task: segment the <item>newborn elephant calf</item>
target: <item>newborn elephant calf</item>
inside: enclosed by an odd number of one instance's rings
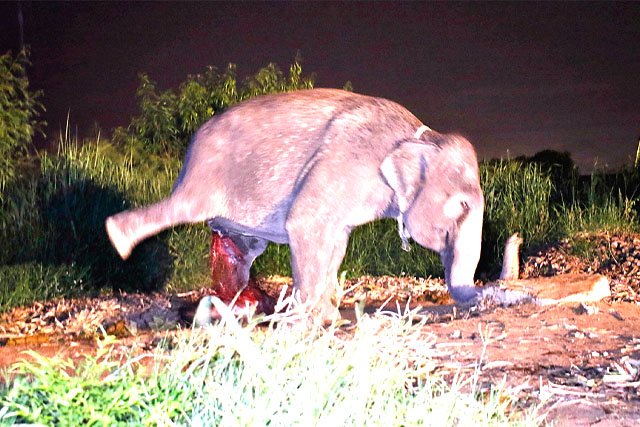
[[[462,303],[476,297],[473,280],[480,253],[484,200],[480,186],[476,154],[470,143],[461,136],[440,134],[429,129],[407,110],[394,102],[339,90],[313,89],[259,97],[239,104],[206,122],[193,137],[183,167],[170,196],[157,204],[117,214],[107,219],[106,227],[112,243],[123,259],[127,258],[136,244],[148,237],[176,224],[206,222],[216,234],[233,243],[231,250],[242,253],[236,260],[238,281],[247,284],[251,264],[265,249],[269,241],[290,245],[294,286],[311,313],[324,322],[340,316],[332,302],[339,267],[344,256],[351,230],[356,226],[384,217],[396,218],[404,248],[409,237],[421,245],[439,253],[445,269],[445,279],[453,298]]]

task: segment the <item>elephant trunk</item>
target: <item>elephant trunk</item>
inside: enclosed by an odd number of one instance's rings
[[[474,275],[480,258],[483,214],[483,209],[471,210],[468,216],[458,229],[457,235],[450,241],[448,241],[445,250],[441,253],[441,257],[445,270],[445,280],[449,291],[451,295],[457,303],[464,303],[469,302],[479,296],[480,292],[474,285]]]

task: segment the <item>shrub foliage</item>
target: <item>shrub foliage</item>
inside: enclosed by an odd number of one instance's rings
[[[41,132],[45,123],[37,118],[44,109],[39,99],[42,95],[42,91],[31,91],[25,69],[30,65],[28,50],[22,50],[15,56],[8,52],[0,57],[0,198],[8,182],[14,178],[17,163],[21,157],[25,155],[35,133]]]
[[[314,77],[302,75],[301,59],[297,58],[290,67],[287,77],[276,64],[271,63],[238,84],[235,64],[229,64],[223,73],[214,67],[207,67],[204,73],[190,76],[180,86],[176,93],[172,90],[158,91],[156,83],[145,73],[140,74],[140,84],[136,93],[140,112],[126,129],[119,128],[116,132],[116,139],[143,146],[146,151],[156,154],[183,155],[193,133],[207,120],[235,103],[260,95],[304,89],[313,87]]]

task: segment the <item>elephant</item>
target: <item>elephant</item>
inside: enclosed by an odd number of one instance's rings
[[[354,227],[382,218],[396,218],[403,248],[408,248],[408,238],[440,254],[448,290],[456,302],[468,302],[479,296],[473,278],[480,256],[484,201],[480,184],[476,152],[468,140],[457,134],[443,134],[430,129],[404,107],[390,100],[334,89],[308,89],[257,97],[237,104],[203,124],[192,138],[181,170],[170,196],[156,204],[115,214],[106,219],[106,228],[112,244],[124,260],[141,240],[178,224],[206,222],[214,232],[231,240],[243,256],[239,258],[238,274],[240,282],[247,283],[251,264],[271,242],[290,245],[294,288],[311,318],[327,322],[340,317],[332,300],[337,284],[337,274],[345,254],[350,234]]]

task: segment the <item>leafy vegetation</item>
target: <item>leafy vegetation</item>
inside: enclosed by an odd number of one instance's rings
[[[26,69],[30,64],[28,58],[28,50],[22,50],[14,57],[10,52],[0,56],[0,198],[3,198],[5,187],[15,176],[16,164],[22,156],[26,155],[33,136],[36,132],[40,132],[45,123],[37,119],[44,108],[38,99],[43,95],[41,91],[32,91],[29,86],[29,82],[26,73]]]
[[[157,155],[180,156],[184,155],[190,139],[195,132],[205,121],[236,103],[260,95],[304,89],[313,87],[314,76],[303,76],[301,61],[299,56],[290,67],[286,77],[276,64],[271,63],[258,71],[255,75],[248,77],[238,84],[235,64],[229,64],[225,71],[221,73],[214,67],[208,67],[204,73],[189,77],[181,84],[177,93],[170,89],[159,93],[154,82],[144,73],[140,74],[140,84],[136,93],[141,115],[134,117],[127,129],[116,129],[115,139],[129,145],[142,146],[143,151]]]

